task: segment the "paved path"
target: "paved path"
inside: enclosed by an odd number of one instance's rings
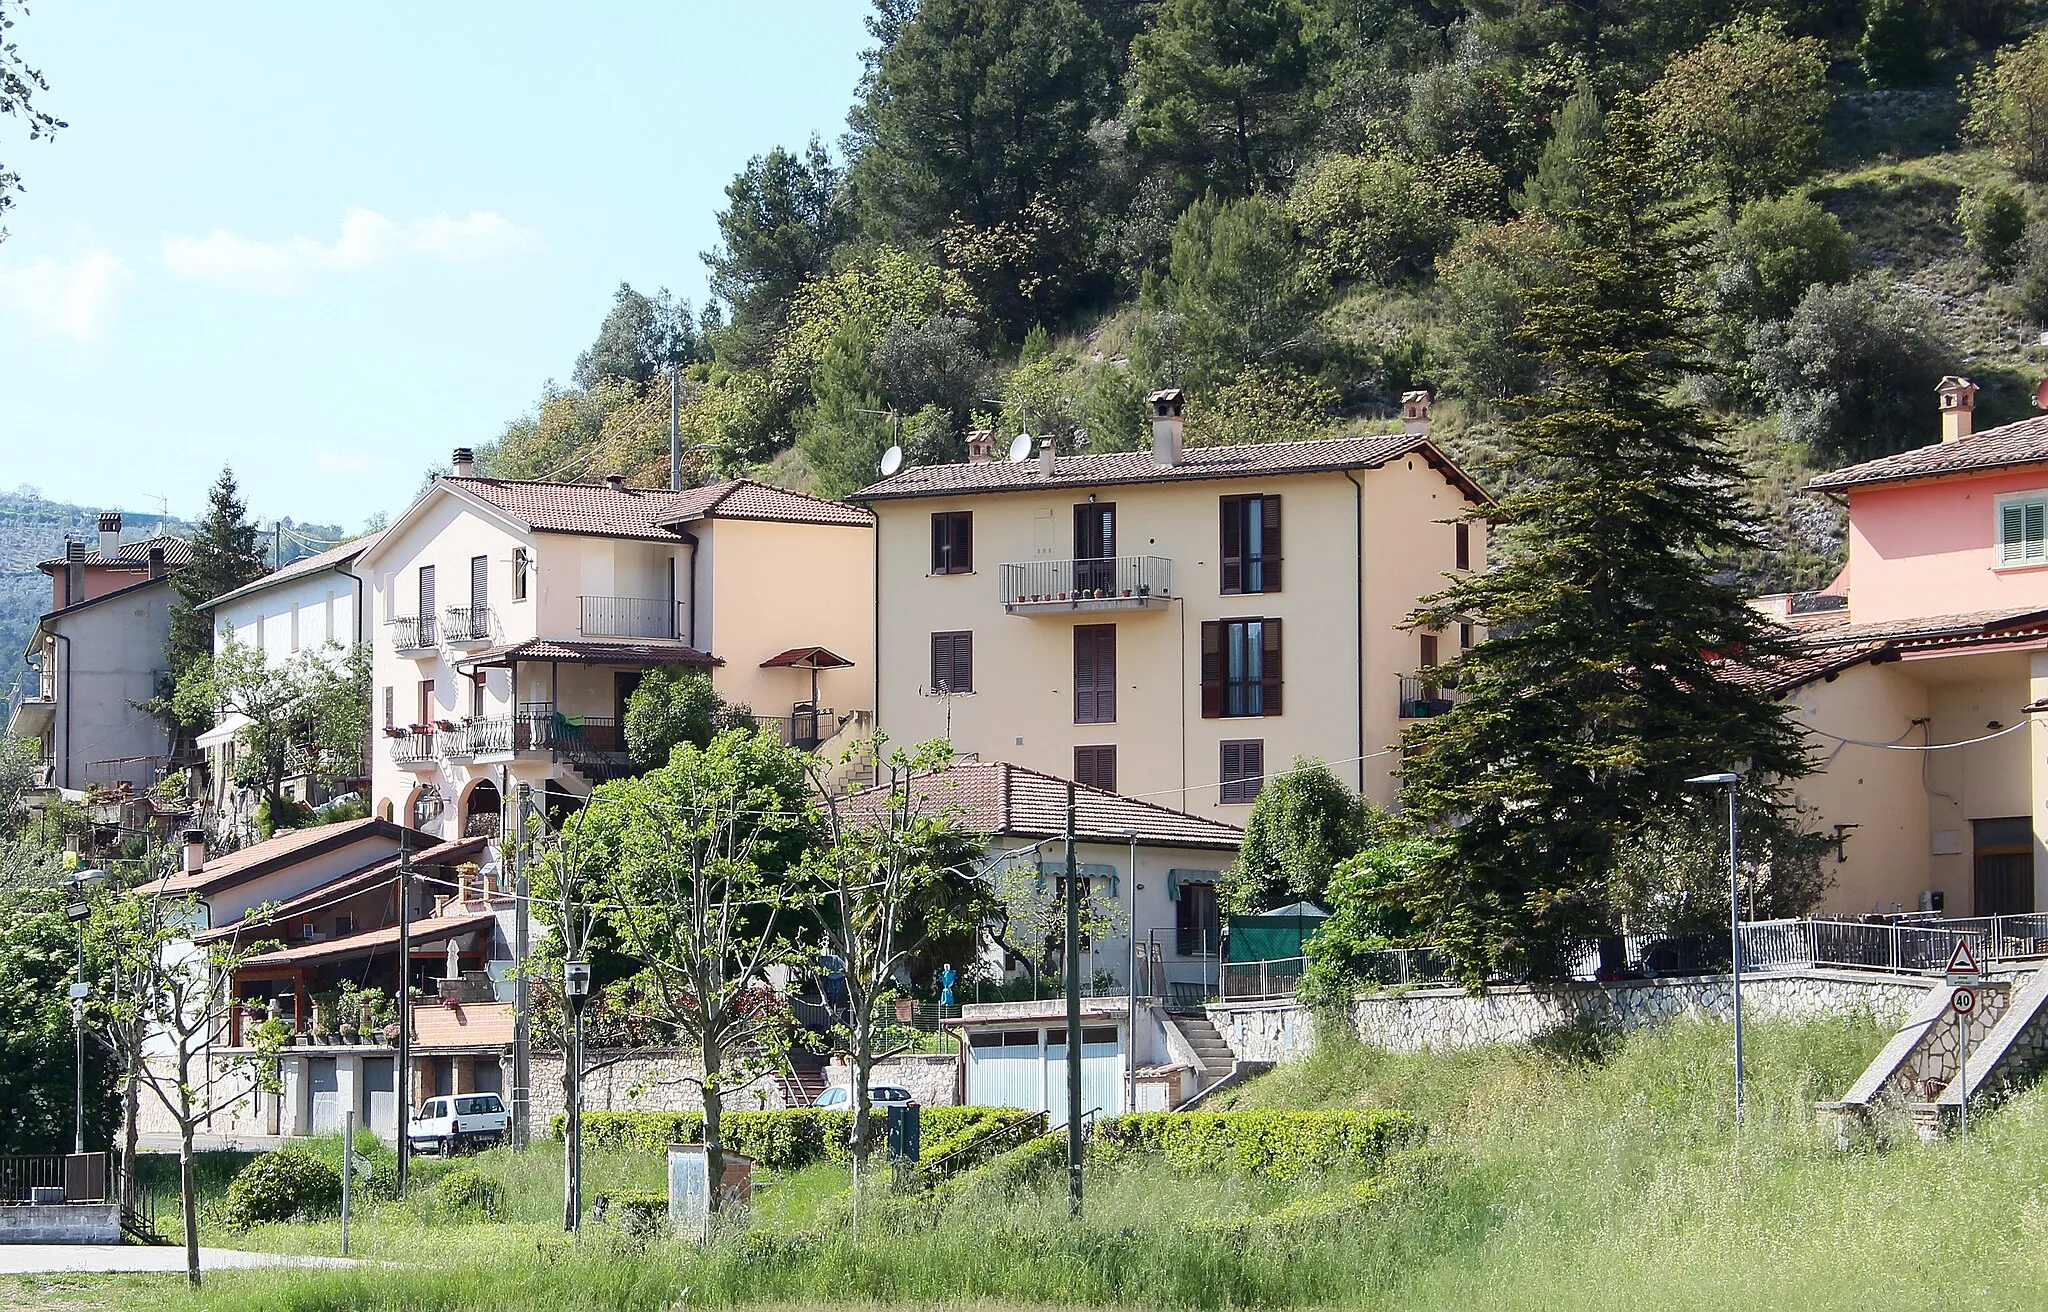
[[[186,1256],[183,1246],[109,1245],[0,1245],[0,1275],[63,1272],[98,1273],[137,1272],[184,1272]],[[200,1253],[202,1271],[272,1266],[332,1267],[357,1265],[352,1259],[257,1252],[202,1247]]]

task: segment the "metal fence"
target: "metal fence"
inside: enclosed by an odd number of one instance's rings
[[[29,1203],[37,1189],[60,1189],[67,1202],[98,1202],[107,1200],[107,1154],[101,1151],[79,1154],[56,1154],[0,1156],[0,1205]]]
[[[1864,920],[1810,918],[1749,923],[1741,927],[1744,969],[1795,968],[1811,964],[1906,973],[1942,970],[1954,954],[1958,942],[1966,941],[1980,965],[2048,954],[2048,915],[2021,915],[1944,919],[1931,917]]]
[[[445,608],[442,633],[446,640],[452,643],[462,643],[488,641],[492,635],[492,613],[490,607],[486,606],[458,606]]]
[[[581,632],[588,637],[674,638],[678,636],[678,603],[661,599],[584,595],[581,599]]]
[[[1127,599],[1136,600],[1171,596],[1171,560],[1150,555],[1092,559],[1044,560],[1000,565],[1003,602],[1009,605],[1090,600]]]
[[[394,648],[398,650],[418,650],[437,646],[437,630],[435,617],[430,614],[416,617],[396,617],[389,620]]]

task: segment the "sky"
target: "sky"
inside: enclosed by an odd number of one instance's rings
[[[87,507],[196,515],[223,465],[232,466],[255,516],[359,528],[372,513],[401,510],[451,448],[490,439],[536,402],[549,378],[566,381],[623,280],[646,292],[664,286],[700,305],[724,187],[751,156],[817,135],[836,143],[867,45],[861,0],[564,4],[367,3],[345,6],[37,0],[9,35],[51,84],[37,104],[69,122],[52,142],[27,143],[17,121],[0,118],[0,158],[28,187],[0,222],[12,233],[0,246],[0,483]]]

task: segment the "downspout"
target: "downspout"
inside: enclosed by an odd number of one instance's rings
[[[1188,645],[1186,641],[1186,599],[1179,597],[1180,635],[1180,684],[1183,700],[1183,709],[1180,718],[1179,752],[1180,788],[1178,796],[1179,808],[1184,812],[1188,809],[1187,756],[1187,744],[1189,709],[1186,705]],[[1203,694],[1197,690],[1198,705],[1194,708],[1197,715],[1201,713],[1199,699]]]
[[[1364,647],[1365,643],[1363,555],[1362,540],[1362,485],[1348,469],[1343,474],[1354,488],[1355,593],[1354,598],[1356,621],[1355,639],[1357,712],[1357,790],[1363,795],[1366,787],[1366,724]]]
[[[696,607],[698,593],[697,568],[699,545],[698,539],[693,533],[683,532],[680,536],[689,549],[689,590],[686,615],[689,645],[694,649],[701,650],[697,643]]]
[[[71,752],[71,734],[75,703],[72,692],[72,679],[71,638],[54,628],[49,631],[53,640],[64,644],[63,661],[63,715],[64,719],[63,742],[65,780],[64,787],[71,787],[74,767]]]
[[[882,721],[880,698],[882,686],[879,653],[880,644],[882,640],[881,602],[880,515],[875,513],[872,539],[873,609],[873,721],[870,727],[871,736],[879,731]]]

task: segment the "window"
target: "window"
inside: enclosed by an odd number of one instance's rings
[[[480,612],[489,605],[489,558],[486,554],[472,557],[470,564],[470,604],[474,611]]]
[[[1117,787],[1116,767],[1117,751],[1116,746],[1079,746],[1074,749],[1074,779],[1079,784],[1114,792]]]
[[[421,680],[418,689],[418,716],[416,723],[424,725],[429,724],[437,717],[435,697],[435,684],[433,680]]]
[[[1220,591],[1225,594],[1278,593],[1281,589],[1281,500],[1278,496],[1250,495],[1221,497],[1220,568]]]
[[[1202,714],[1205,718],[1275,716],[1282,714],[1281,620],[1266,618],[1205,621],[1201,631]]]
[[[435,567],[430,565],[423,565],[418,568],[417,579],[417,594],[418,608],[416,614],[424,622],[430,620],[434,614],[436,601],[436,590]]]
[[[299,602],[293,602],[289,618],[289,650],[295,653],[299,651],[301,646],[300,629],[300,606]]]
[[[931,637],[931,656],[930,689],[935,692],[968,693],[973,691],[973,636],[971,632],[934,633]]]
[[[386,685],[383,689],[383,723],[386,728],[395,726],[395,688]]]
[[[1459,627],[1459,642],[1461,650],[1470,650],[1473,644],[1473,625],[1469,622],[1460,622]]]
[[[1431,633],[1421,633],[1419,637],[1419,657],[1418,664],[1421,669],[1428,669],[1439,664],[1438,636]]]
[[[1221,925],[1214,885],[1208,882],[1179,882],[1177,886],[1176,911],[1176,953],[1181,956],[1214,956],[1219,949]]]
[[[1470,524],[1462,521],[1455,525],[1455,568],[1466,572],[1471,569],[1470,536]]]
[[[2034,496],[2000,501],[1998,509],[1999,565],[2014,565],[2048,563],[2048,497]]]
[[[486,685],[484,675],[480,671],[471,679],[469,716],[473,720],[480,720],[484,718]]]
[[[1263,763],[1263,740],[1233,740],[1220,743],[1219,804],[1249,804],[1255,800],[1262,788],[1264,772]]]
[[[520,602],[528,598],[528,588],[529,556],[526,547],[514,548],[512,559],[512,600]]]
[[[1116,718],[1116,625],[1079,625],[1074,628],[1074,723],[1113,723]]]
[[[973,516],[971,511],[933,513],[931,517],[931,573],[936,575],[973,573]]]

